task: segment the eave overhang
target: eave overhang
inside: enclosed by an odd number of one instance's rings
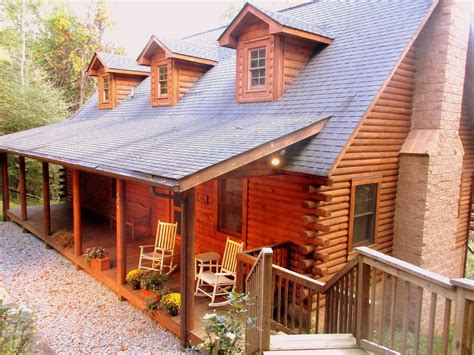
[[[237,48],[239,34],[242,28],[246,26],[246,20],[250,17],[256,18],[266,23],[269,27],[269,34],[279,34],[292,36],[302,38],[310,41],[329,44],[333,41],[333,38],[320,34],[314,32],[310,32],[280,23],[278,20],[273,18],[254,6],[248,3],[246,3],[239,13],[234,18],[218,39],[219,45],[230,48]]]
[[[147,43],[145,47],[141,52],[137,59],[137,63],[140,65],[149,66],[151,65],[151,58],[160,47],[165,53],[164,59],[173,58],[200,64],[212,66],[216,65],[218,61],[207,58],[203,58],[180,53],[174,52],[165,45],[163,41],[159,40],[156,36],[152,35]]]

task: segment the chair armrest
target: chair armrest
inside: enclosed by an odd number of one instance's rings
[[[214,274],[217,276],[236,276],[236,273],[228,272],[219,272]]]
[[[155,247],[153,246],[155,245],[140,245],[139,248],[143,250],[145,248]]]

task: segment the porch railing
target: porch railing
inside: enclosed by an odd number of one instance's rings
[[[252,324],[246,327],[246,354],[253,354],[260,351],[269,350],[270,330],[270,319],[271,307],[268,301],[271,297],[272,293],[271,286],[271,279],[272,257],[273,252],[271,248],[263,248],[257,258],[246,279],[246,288],[249,299],[247,306],[247,317]]]
[[[273,263],[270,284],[258,291],[271,290],[269,321],[272,328],[289,334],[326,333],[353,333],[361,347],[373,352],[398,353],[434,353],[471,354],[474,328],[474,281],[465,279],[450,279],[365,247],[356,248],[359,254],[325,284],[289,270]],[[243,253],[239,258],[239,270],[252,267],[257,258]]]

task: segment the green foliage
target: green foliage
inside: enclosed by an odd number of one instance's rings
[[[474,279],[474,253],[472,253],[468,248],[467,255],[466,266],[466,270],[465,277],[470,279]],[[469,240],[468,245],[472,251],[473,249],[474,251],[474,240]]]
[[[54,6],[52,12],[45,18],[38,36],[37,45],[34,51],[34,60],[49,73],[55,73],[51,77],[56,87],[61,89],[70,105],[72,110],[77,110],[91,95],[95,91],[96,85],[94,80],[86,75],[85,71],[95,51],[103,51],[115,53],[121,52],[111,44],[103,42],[102,38],[105,29],[110,26],[110,21],[105,0],[99,0],[94,3],[88,19],[84,20],[76,17],[69,6],[65,4],[58,4]]]
[[[24,307],[13,307],[0,305],[0,354],[18,354],[29,353],[31,350],[32,340],[34,332],[34,318],[31,311]]]
[[[249,302],[247,296],[235,293],[233,293],[229,296],[230,300],[230,309],[221,314],[213,313],[206,314],[203,318],[205,325],[206,339],[198,346],[196,350],[203,354],[216,354],[221,355],[244,354],[243,342],[245,331],[245,324],[249,322],[244,320],[244,316],[246,311],[246,304]]]
[[[102,43],[103,32],[111,25],[105,0],[93,0],[87,19],[78,18],[69,6],[51,1],[48,8],[42,0],[3,0],[0,5],[0,76],[0,136],[61,121],[82,105],[95,90],[94,80],[87,77],[85,70],[95,51],[119,52],[113,45]],[[36,161],[27,161],[27,192],[32,195],[41,196],[41,164]],[[59,167],[50,165],[51,199],[59,200]],[[18,159],[10,159],[10,185],[14,188],[18,188]]]
[[[163,290],[164,285],[167,279],[166,276],[159,272],[155,271],[146,271],[142,276],[140,280],[140,287],[145,290],[154,291],[159,291]]]
[[[93,259],[104,259],[107,253],[104,247],[91,247],[89,248],[88,248],[84,251],[83,255],[85,259],[86,263],[90,264],[90,260]]]

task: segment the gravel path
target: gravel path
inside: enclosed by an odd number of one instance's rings
[[[43,242],[30,234],[22,233],[20,228],[12,223],[1,223],[0,228],[0,276],[8,292],[15,303],[27,305],[35,311],[37,331],[54,351],[61,353],[115,353],[119,352],[140,354],[145,353],[179,353],[179,343],[178,338],[150,319],[127,302],[121,302],[114,293],[83,271],[77,271],[73,265],[56,251],[46,249]]]

